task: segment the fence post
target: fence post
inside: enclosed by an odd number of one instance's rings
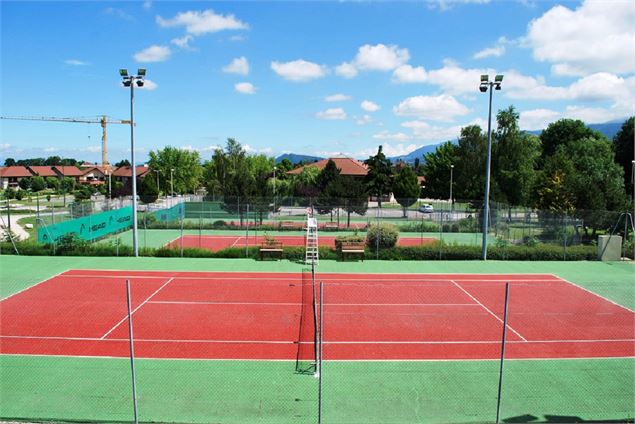
[[[126,280],[127,300],[128,313],[129,335],[130,356],[131,364],[132,384],[134,416],[134,420],[135,424],[138,424],[138,407],[137,403],[136,382],[135,366],[134,355],[134,342],[133,331],[132,310],[131,305],[130,284],[130,280]]]
[[[503,328],[500,364],[499,379],[497,401],[496,420],[496,424],[499,424],[500,420],[500,409],[502,389],[503,377],[503,371],[505,351],[506,339],[506,330],[508,314],[509,283],[510,282],[506,282],[505,287],[505,300],[504,307]]]
[[[322,400],[323,394],[323,371],[322,367],[323,359],[323,338],[324,314],[323,310],[324,300],[324,284],[322,280],[320,283],[320,297],[319,301],[320,305],[319,320],[318,347],[317,378],[318,376],[318,424],[321,424],[322,420],[322,408],[323,404]]]

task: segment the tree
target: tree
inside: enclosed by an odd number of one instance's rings
[[[492,173],[500,194],[497,200],[504,201],[509,205],[509,214],[511,214],[511,206],[527,205],[530,203],[531,192],[536,175],[536,162],[540,155],[540,146],[538,138],[532,135],[520,132],[518,125],[519,113],[512,106],[497,113],[497,128],[494,138],[492,158]]]
[[[602,134],[589,128],[581,120],[561,119],[552,123],[540,134],[540,138],[542,145],[542,157],[543,159],[554,154],[559,145],[567,145],[569,142],[586,138],[604,139]]]
[[[338,183],[340,178],[340,172],[333,160],[329,160],[326,165],[319,174],[316,180],[316,184],[319,191],[318,197],[316,203],[316,207],[319,213],[324,214],[331,213],[342,195],[342,186]]]
[[[425,187],[422,191],[424,197],[439,199],[444,199],[449,198],[450,194],[451,166],[457,163],[457,146],[450,141],[447,141],[436,148],[434,152],[427,153],[424,157],[424,163],[421,167],[426,182]]]
[[[31,186],[31,184],[32,178],[28,177],[27,178],[23,178],[19,180],[18,185],[22,190],[28,190]]]
[[[473,125],[462,128],[455,154],[456,154],[456,164],[454,170],[455,189],[453,193],[454,198],[479,201],[484,198],[484,192],[487,149],[487,137],[478,125]],[[426,175],[426,188],[428,184]]]
[[[246,159],[250,173],[253,177],[253,186],[249,194],[251,203],[258,214],[259,223],[262,225],[264,214],[268,212],[273,199],[273,185],[269,183],[273,178],[273,171],[275,159],[262,154],[246,156]]]
[[[43,177],[39,176],[35,176],[31,178],[31,182],[30,187],[33,192],[38,192],[43,190],[47,187],[46,181]]]
[[[634,117],[631,117],[624,122],[620,130],[615,136],[613,140],[615,156],[615,161],[624,169],[624,184],[627,195],[632,195],[633,191],[633,170],[632,161],[635,160],[634,149],[635,140],[634,127]]]
[[[131,165],[129,160],[125,159],[124,159],[122,160],[121,160],[116,163],[115,163],[114,167],[118,168],[121,167],[130,167]]]
[[[286,179],[287,177],[287,172],[292,170],[293,168],[293,163],[287,158],[285,158],[276,165],[277,169],[277,178],[282,179]]]
[[[309,199],[308,204],[312,204],[314,196],[315,197],[320,193],[316,183],[320,170],[314,166],[305,166],[299,174],[293,176],[292,181],[293,192],[295,196],[307,198]]]
[[[17,164],[15,160],[16,159],[10,158],[6,158],[4,164],[4,166],[15,166]]]
[[[351,213],[356,213],[359,215],[365,215],[368,208],[368,194],[364,182],[359,178],[348,176],[342,176],[337,182],[341,187],[341,192],[344,198],[344,204],[343,208],[347,213],[347,227],[350,227],[350,219]]]
[[[159,195],[159,191],[155,179],[152,175],[148,174],[147,176],[141,179],[139,186],[139,196],[141,201],[146,204],[153,203],[157,200]]]
[[[416,173],[408,166],[403,166],[400,170],[394,180],[393,189],[394,196],[403,209],[403,216],[407,218],[407,208],[416,202],[419,196],[420,188]]]
[[[378,206],[382,208],[382,196],[390,194],[392,187],[392,173],[390,161],[385,156],[383,152],[383,148],[380,144],[377,154],[368,158],[364,163],[368,166],[368,172],[365,179],[367,190],[370,194],[377,197],[378,201]]]
[[[47,187],[52,189],[56,191],[58,191],[61,183],[59,178],[55,177],[47,177],[46,179],[46,183]]]
[[[63,177],[60,183],[60,189],[64,191],[65,192],[70,192],[74,190],[75,184],[76,183],[75,179],[74,179],[70,177]]]
[[[45,161],[45,165],[50,166],[61,165],[62,160],[60,156],[49,156]]]
[[[167,146],[162,149],[156,151],[150,151],[149,155],[150,159],[148,163],[151,170],[154,172],[158,170],[163,178],[160,179],[161,188],[165,192],[171,192],[173,182],[173,190],[177,193],[193,193],[200,187],[203,174],[203,169],[200,163],[200,157],[198,152]]]

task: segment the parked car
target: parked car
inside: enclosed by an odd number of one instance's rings
[[[434,211],[433,206],[429,204],[426,204],[419,207],[418,211],[424,213],[431,213]]]

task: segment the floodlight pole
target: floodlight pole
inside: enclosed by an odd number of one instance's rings
[[[488,125],[488,139],[487,150],[486,173],[485,195],[483,221],[482,251],[482,259],[487,261],[487,239],[489,220],[489,199],[490,185],[491,163],[491,123],[492,101],[493,91],[492,84],[490,81],[489,86],[489,102]]]
[[[134,134],[134,86],[136,82],[141,88],[146,73],[146,69],[139,69],[137,73],[139,75],[128,75],[128,71],[125,69],[120,69],[120,75],[122,75],[124,87],[130,87],[130,107],[131,151],[131,167],[132,189],[132,199],[133,249],[135,258],[139,256],[138,241],[137,208],[136,162],[135,157]]]
[[[481,83],[479,88],[482,93],[489,89],[489,100],[488,123],[488,140],[487,149],[486,172],[485,195],[484,201],[483,216],[482,254],[482,260],[487,260],[487,240],[489,221],[489,204],[490,186],[491,164],[491,125],[493,89],[500,90],[503,77],[503,75],[496,75],[495,81],[489,81],[488,75],[481,75]]]
[[[453,196],[453,170],[454,166],[452,163],[450,166],[450,195],[451,211],[452,215],[453,213],[453,203],[454,205]]]

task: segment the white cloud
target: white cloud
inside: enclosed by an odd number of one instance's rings
[[[212,152],[218,149],[223,149],[223,147],[219,145],[212,145],[204,147],[197,147],[190,145],[180,146],[181,149],[189,151],[204,152]]]
[[[426,0],[430,8],[437,8],[442,11],[446,11],[450,9],[455,5],[466,4],[487,4],[492,0]]]
[[[610,108],[609,109],[603,108],[596,108],[577,106],[567,106],[562,114],[562,118],[579,119],[588,124],[598,123],[602,123],[620,118],[625,118],[628,116],[618,109]]]
[[[540,130],[546,128],[548,124],[555,121],[560,118],[561,114],[557,111],[546,109],[535,109],[520,112],[519,125],[522,130],[532,131],[535,130]]]
[[[244,150],[248,153],[256,154],[260,153],[264,154],[268,154],[273,152],[273,149],[270,147],[260,148],[256,148],[247,144],[243,146]]]
[[[143,8],[147,10],[151,8],[152,6],[152,1],[150,0],[145,0],[143,4]]]
[[[368,100],[363,100],[360,106],[363,110],[367,112],[375,112],[379,110],[380,106],[377,104],[373,102]]]
[[[391,45],[387,46],[383,44],[371,45],[367,44],[359,48],[358,52],[354,60],[355,67],[362,70],[390,71],[408,62],[410,58],[409,51],[405,48],[400,48],[396,45]]]
[[[283,63],[275,61],[271,63],[271,69],[281,77],[290,81],[299,82],[304,82],[324,77],[327,72],[327,67],[300,59],[298,60]]]
[[[256,87],[252,84],[248,82],[242,82],[234,85],[234,88],[236,92],[243,94],[255,94],[256,92]]]
[[[388,157],[390,157],[406,155],[419,148],[423,145],[413,144],[407,144],[399,143],[394,145],[387,142],[384,143],[382,143],[382,150],[384,154]],[[378,149],[377,146],[364,149],[358,152],[353,156],[357,157],[368,157],[372,156],[376,154]]]
[[[225,30],[239,30],[248,29],[249,25],[239,20],[232,14],[225,15],[216,14],[212,9],[201,11],[193,11],[181,12],[171,19],[165,19],[160,16],[156,16],[156,23],[162,27],[180,27],[182,26],[186,28],[187,33],[194,35],[200,35],[208,33],[213,33]]]
[[[330,108],[323,111],[316,112],[316,118],[326,120],[343,120],[347,118],[347,115],[343,108]]]
[[[447,127],[432,125],[424,121],[419,120],[403,122],[401,126],[411,129],[413,133],[412,139],[421,140],[430,143],[437,143],[443,141],[458,139],[462,128],[471,125],[478,125],[485,129],[487,124],[483,119],[476,119],[460,125],[455,125]]]
[[[242,35],[233,35],[229,37],[230,42],[231,41],[238,42],[238,41],[242,41],[246,40],[246,37]]]
[[[415,68],[408,64],[399,67],[393,72],[393,76],[392,81],[398,83],[417,83],[426,82],[427,74],[425,70],[422,66],[416,67]]]
[[[359,117],[356,117],[355,119],[355,123],[358,125],[366,125],[372,122],[373,122],[373,120],[371,116],[367,114],[364,115]]]
[[[231,63],[222,68],[223,72],[228,73],[233,73],[241,75],[247,75],[249,72],[249,65],[246,57],[242,56],[239,58],[234,58]]]
[[[373,135],[372,137],[375,139],[382,140],[405,141],[409,140],[411,137],[408,135],[402,132],[390,133],[389,131],[385,130],[380,132]]]
[[[85,66],[90,64],[87,62],[76,59],[69,59],[64,61],[65,64],[73,66]]]
[[[118,17],[119,18],[128,21],[134,21],[134,17],[121,9],[117,8],[109,7],[104,10],[106,14]]]
[[[4,143],[0,144],[0,152],[6,152],[10,150],[11,150],[11,144],[7,143]]]
[[[394,114],[398,116],[415,116],[421,119],[426,119],[440,121],[452,121],[455,116],[464,115],[468,113],[469,109],[458,101],[452,96],[443,94],[438,96],[416,96],[407,98],[393,108]]]
[[[325,97],[324,100],[327,102],[337,102],[346,101],[351,99],[351,97],[352,96],[339,93],[338,94],[330,95]]]
[[[147,79],[144,79],[144,83],[143,87],[137,87],[137,88],[149,91],[151,91],[155,90],[158,86],[156,83],[151,80]]]
[[[357,69],[353,64],[346,62],[344,62],[341,64],[335,67],[335,73],[339,76],[341,76],[348,79],[353,78],[358,75],[359,71]]]
[[[191,49],[191,47],[188,43],[193,40],[193,36],[188,34],[182,37],[171,39],[171,43],[183,49]]]
[[[160,62],[168,60],[171,55],[171,49],[167,46],[153,45],[141,51],[134,54],[135,61],[144,63],[145,62]]]
[[[82,148],[77,149],[82,152],[95,153],[101,152],[101,146],[95,145],[93,146],[89,146]]]
[[[615,1],[607,2],[586,0],[580,6],[573,10],[561,5],[555,6],[540,17],[530,22],[524,44],[533,49],[533,57],[539,61],[554,63],[552,71],[560,75],[575,75],[580,76],[601,71],[611,71],[619,74],[635,72],[635,56],[632,49],[635,44],[635,33],[632,28],[635,17],[635,8],[631,1]]]
[[[505,46],[501,45],[498,46],[486,48],[474,54],[473,57],[475,59],[481,59],[491,57],[498,57],[502,56],[505,52],[506,50]]]

